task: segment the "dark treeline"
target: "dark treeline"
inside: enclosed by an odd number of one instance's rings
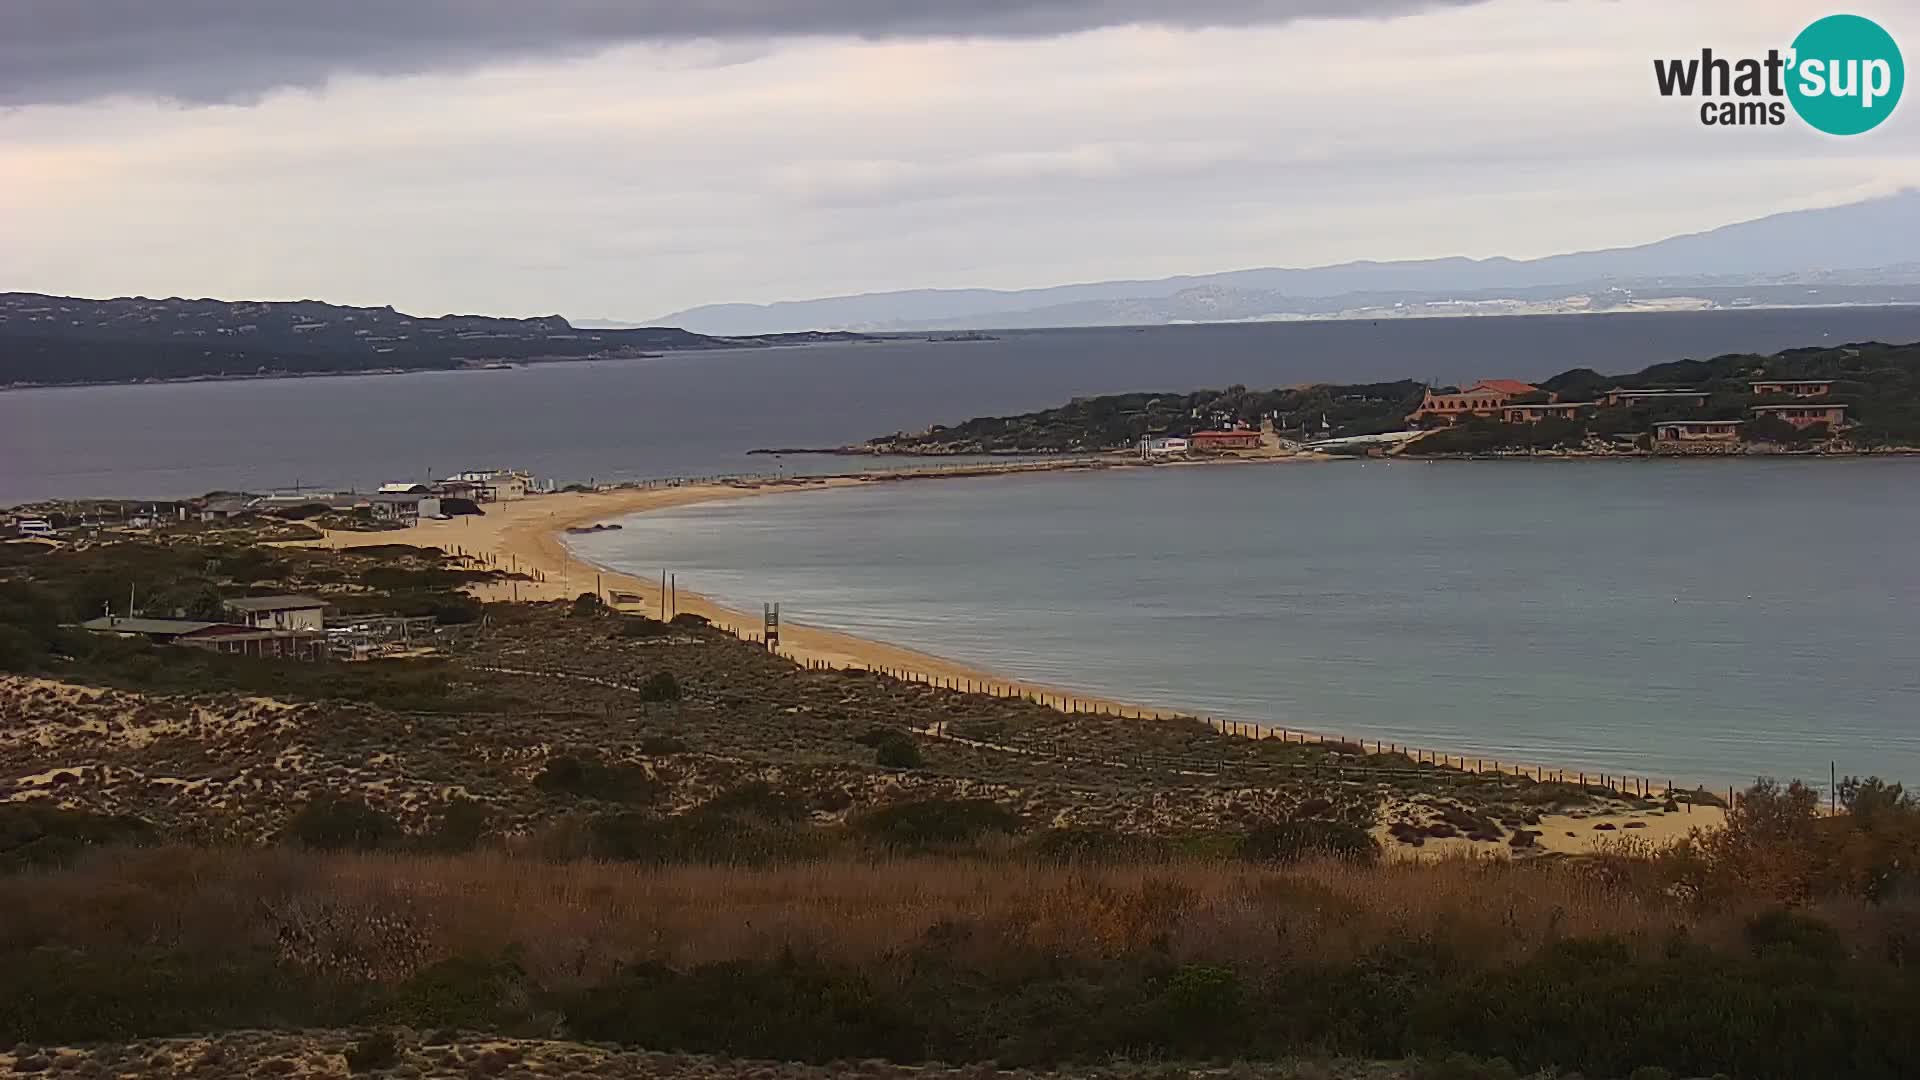
[[[559,316],[524,319],[463,315],[420,317],[385,308],[352,308],[312,301],[280,303],[130,298],[90,300],[21,293],[0,293],[0,385],[77,383],[294,374],[323,374],[395,369],[436,370],[483,362],[544,361],[642,355],[648,350],[694,349],[849,338],[859,335],[777,335],[748,339],[722,339],[670,327],[605,330],[578,329]]]
[[[1260,391],[1241,386],[1187,393],[1132,393],[1079,398],[1064,406],[1016,416],[975,418],[950,427],[936,426],[921,434],[887,436],[871,440],[868,446],[909,452],[934,449],[956,452],[1065,451],[1086,452],[1131,449],[1143,436],[1183,435],[1231,423],[1258,425],[1263,417],[1273,417],[1279,430],[1341,436],[1379,433],[1404,427],[1404,416],[1419,404],[1424,388],[1420,383],[1407,380],[1379,384],[1321,385]]]
[[[1749,440],[1806,446],[1833,434],[1822,429],[1796,430],[1783,421],[1752,417],[1747,410],[1755,401],[1750,382],[1773,379],[1832,379],[1833,393],[1820,401],[1847,405],[1852,426],[1845,434],[1854,447],[1920,445],[1920,344],[1859,343],[1829,348],[1796,349],[1769,356],[1741,354],[1657,364],[1629,374],[1606,374],[1586,368],[1568,370],[1540,383],[1540,392],[1515,401],[1591,402],[1612,387],[1701,389],[1711,393],[1707,406],[1665,404],[1597,409],[1584,419],[1508,425],[1494,419],[1475,420],[1417,443],[1416,452],[1433,453],[1581,446],[1590,436],[1643,435],[1658,421],[1685,418],[1746,420]],[[1299,438],[1359,436],[1404,429],[1427,387],[1404,381],[1372,384],[1332,384],[1264,390],[1241,386],[1187,393],[1132,393],[1081,398],[1059,407],[1013,416],[976,418],[954,425],[869,440],[868,447],[909,452],[1113,451],[1130,449],[1146,436],[1177,436],[1227,424],[1257,425],[1270,416],[1281,434]]]

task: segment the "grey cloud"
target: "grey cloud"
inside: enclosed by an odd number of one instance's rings
[[[1313,17],[1389,17],[1430,8],[1473,5],[1483,0],[5,0],[0,5],[0,106],[65,103],[122,95],[198,104],[245,102],[277,88],[318,86],[343,73],[390,75],[463,68],[504,59],[589,53],[627,43],[844,34],[872,38],[939,36],[1035,37],[1132,24],[1197,28],[1266,25]]]

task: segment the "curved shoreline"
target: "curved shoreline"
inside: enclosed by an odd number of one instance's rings
[[[1340,460],[1316,455],[1282,458],[1228,458],[1149,464],[1130,459],[990,463],[967,466],[752,481],[716,481],[681,485],[539,495],[510,503],[489,504],[485,516],[426,521],[405,530],[378,532],[328,532],[319,544],[337,547],[371,546],[399,542],[463,553],[492,568],[537,574],[539,580],[489,583],[468,589],[481,600],[570,600],[586,592],[633,594],[641,600],[617,605],[624,612],[661,616],[662,582],[594,563],[565,544],[566,532],[636,514],[717,501],[810,491],[849,489],[897,481],[1145,467],[1193,467]],[[844,632],[794,623],[783,623],[780,654],[799,663],[885,671],[916,681],[951,683],[958,689],[1008,696],[1026,696],[1051,706],[1150,719],[1184,717],[1203,719],[1202,713],[1167,705],[1147,705],[1020,679],[915,649]],[[736,635],[756,640],[762,628],[760,619],[699,593],[675,588],[669,614],[693,613]],[[1546,780],[1574,772],[1515,759],[1491,759],[1395,744],[1397,749],[1468,771],[1504,772]],[[1277,732],[1302,741],[1367,743],[1335,732],[1297,729],[1264,721],[1212,721],[1220,731],[1268,738]],[[1592,772],[1589,782],[1640,780],[1652,788],[1651,778]]]
[[[979,466],[743,483],[705,483],[680,486],[541,495],[509,503],[489,504],[485,516],[426,522],[404,530],[377,532],[328,532],[320,543],[334,547],[371,546],[399,542],[465,553],[507,571],[537,572],[543,580],[484,584],[471,590],[481,600],[569,600],[585,592],[618,592],[640,596],[642,602],[617,605],[625,612],[661,615],[661,582],[595,563],[566,545],[566,530],[600,524],[637,513],[749,497],[852,488],[900,481],[1038,472],[1085,471],[1108,467],[1133,467],[1129,462],[1092,463],[991,463]],[[1004,676],[978,667],[902,646],[804,624],[784,623],[780,653],[802,663],[901,671],[1004,695],[1033,695],[1086,708],[1148,717],[1190,715],[1169,707],[1146,705]],[[692,613],[738,635],[759,635],[761,620],[696,592],[676,588],[671,613]]]

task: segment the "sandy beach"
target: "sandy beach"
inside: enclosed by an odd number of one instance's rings
[[[962,470],[948,469],[750,483],[729,482],[540,495],[509,502],[488,504],[484,516],[425,521],[403,531],[365,532],[328,531],[320,544],[339,548],[403,542],[485,557],[498,569],[537,575],[541,580],[501,583],[473,590],[485,600],[570,600],[584,592],[636,594],[642,603],[619,605],[625,610],[657,617],[661,614],[661,582],[595,565],[575,554],[565,543],[566,529],[607,523],[630,514],[707,502],[965,475],[1059,470],[1054,462],[1034,466],[1009,463]],[[920,651],[789,622],[781,627],[781,653],[801,663],[897,670],[1003,694],[1026,694],[1129,715],[1168,715],[1168,711],[1007,678]],[[684,588],[674,590],[670,613],[694,613],[736,633],[758,635],[762,629],[762,614],[735,611]]]
[[[1061,463],[1007,464],[958,470],[952,468],[755,482],[722,482],[539,495],[487,506],[485,515],[423,521],[406,530],[375,532],[329,531],[318,544],[340,548],[401,542],[459,552],[488,561],[488,565],[534,578],[479,587],[474,594],[486,600],[570,600],[585,592],[637,596],[640,602],[622,601],[622,609],[658,617],[662,612],[662,582],[596,565],[576,555],[566,544],[567,529],[609,523],[631,514],[716,501],[839,489],[952,476],[1060,470]],[[821,628],[789,623],[782,625],[781,654],[801,663],[895,671],[914,678],[1006,695],[1025,695],[1056,705],[1147,717],[1177,715],[1171,711],[1018,680],[920,651]],[[1692,828],[1717,826],[1725,817],[1718,808],[1698,807],[1681,814],[1625,814],[1544,820],[1538,845],[1546,851],[1585,852],[1624,836],[1662,844],[1685,836]],[[733,610],[693,591],[674,589],[669,613],[693,613],[737,634],[759,635],[762,615]],[[1436,841],[1423,850],[1395,851],[1397,856],[1433,857],[1471,848],[1471,843]],[[1602,820],[1622,824],[1635,820],[1633,831],[1593,829]],[[1533,766],[1505,763],[1502,770],[1541,775]],[[1321,733],[1304,737],[1335,739],[1339,736]],[[1455,757],[1460,768],[1474,763]]]

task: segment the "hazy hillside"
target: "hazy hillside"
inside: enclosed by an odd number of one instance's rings
[[[0,384],[41,384],[451,368],[480,364],[642,356],[652,351],[797,343],[849,337],[843,334],[802,334],[722,339],[667,326],[596,330],[576,328],[560,315],[523,319],[471,315],[415,316],[387,308],[346,307],[315,301],[278,302],[129,298],[96,300],[23,293],[0,293]]]
[[[1853,283],[1877,286],[1920,286],[1909,238],[1920,231],[1920,191],[1826,209],[1786,213],[1633,247],[1565,254],[1530,260],[1452,258],[1394,262],[1363,261],[1309,268],[1263,268],[1153,280],[1115,281],[1009,291],[981,289],[901,291],[762,304],[712,304],[664,315],[660,320],[704,333],[760,333],[815,326],[871,330],[921,330],[1076,325],[1115,325],[1332,314],[1382,303],[1422,304],[1467,299],[1498,299],[1530,290],[1627,288],[1643,299],[1697,294],[1689,290],[1710,285],[1725,289],[1813,282],[1836,271],[1889,270],[1885,275],[1853,275]],[[1889,298],[1846,302],[1915,302],[1920,291],[1909,287]],[[1831,303],[1833,298],[1807,294],[1804,298],[1760,302]],[[1714,300],[1731,304],[1745,294]]]

